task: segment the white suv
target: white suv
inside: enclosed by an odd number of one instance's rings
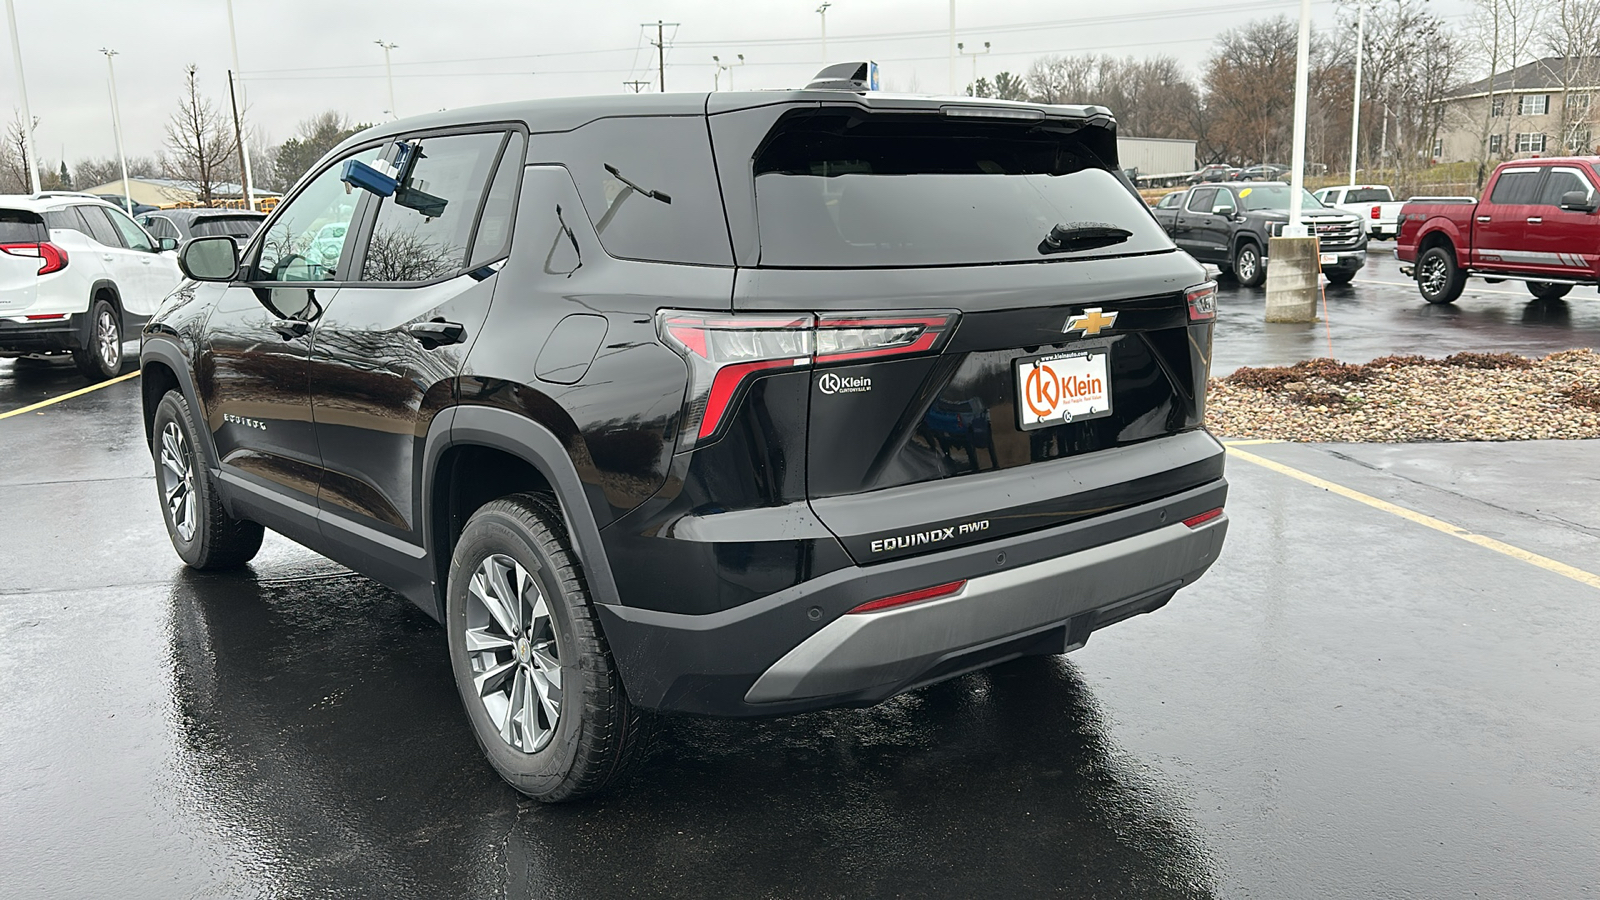
[[[95,382],[112,376],[121,369],[123,335],[135,331],[181,281],[173,239],[154,240],[121,210],[90,195],[48,192],[34,195],[0,195],[0,357],[44,357],[70,353],[82,375]]]

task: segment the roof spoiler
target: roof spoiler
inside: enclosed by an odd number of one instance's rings
[[[841,90],[859,92],[879,90],[879,73],[878,64],[873,61],[858,61],[834,64],[823,68],[805,88],[810,89]]]

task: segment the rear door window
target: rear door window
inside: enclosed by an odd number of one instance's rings
[[[471,238],[490,173],[496,164],[506,133],[498,132],[422,138],[405,182],[394,195],[381,200],[362,263],[361,280],[368,282],[427,282],[456,275],[464,270]]]
[[[1497,205],[1525,205],[1535,203],[1538,191],[1541,169],[1529,167],[1503,171],[1497,180],[1490,197],[1490,203]]]
[[[712,154],[707,123],[703,115],[603,118],[564,134],[533,136],[528,162],[558,162],[570,168],[581,199],[607,253],[620,258],[666,262],[727,266],[732,264],[732,250]]]
[[[44,218],[37,213],[24,210],[0,210],[0,243],[35,243],[49,240]]]
[[[90,235],[99,243],[107,247],[121,247],[122,243],[116,231],[107,216],[105,208],[91,205],[77,206],[77,211],[82,217]]]
[[[755,196],[763,267],[877,267],[982,264],[1123,255],[1171,250],[1173,245],[1140,198],[1087,147],[1072,127],[1046,124],[995,123],[924,115],[888,115],[827,109],[789,114],[776,125],[754,160]],[[1046,242],[1057,227],[1081,238],[1047,248]]]
[[[77,232],[86,236],[93,237],[80,214],[70,208],[47,211],[43,214],[47,227],[52,230],[68,230]]]

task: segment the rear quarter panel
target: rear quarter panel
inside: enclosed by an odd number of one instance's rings
[[[1418,247],[1430,236],[1441,234],[1449,240],[1456,251],[1458,264],[1465,266],[1469,261],[1472,218],[1476,209],[1475,203],[1458,205],[1423,203],[1407,203],[1400,210],[1400,228],[1395,251],[1398,260],[1412,262],[1418,257]]]

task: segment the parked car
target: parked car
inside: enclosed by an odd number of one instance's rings
[[[1194,186],[1187,191],[1182,204],[1155,208],[1151,213],[1178,245],[1200,261],[1216,265],[1226,274],[1232,274],[1245,286],[1257,287],[1265,281],[1268,239],[1277,235],[1288,221],[1289,186],[1282,183],[1225,183]],[[1358,217],[1322,206],[1310,193],[1302,192],[1303,221],[1314,230],[1320,242],[1322,273],[1335,284],[1348,283],[1365,264],[1367,238]]]
[[[132,215],[140,215],[158,209],[155,205],[138,202],[119,194],[102,194],[100,195],[86,195],[96,197]]]
[[[1204,167],[1189,177],[1188,184],[1196,184],[1205,182],[1226,180],[1229,174],[1238,169],[1222,164],[1212,164]]]
[[[89,195],[48,192],[34,195],[0,196],[0,356],[38,358],[70,355],[82,375],[95,382],[116,375],[122,366],[124,336],[144,323],[181,279],[174,253],[175,242],[154,240],[120,210]]]
[[[655,711],[750,717],[877,703],[911,688],[1020,656],[1072,651],[1095,630],[1161,606],[1216,560],[1226,527],[1222,447],[1202,427],[1216,287],[1166,236],[1116,169],[1115,123],[1108,109],[810,89],[712,94],[639,94],[482,107],[387,123],[354,135],[326,157],[248,241],[200,236],[182,247],[187,281],[143,332],[143,401],[166,525],[178,555],[197,570],[237,566],[253,557],[268,526],[395,589],[441,621],[471,727],[495,770],[525,794],[551,802],[601,790],[638,758]],[[305,256],[340,232],[336,254]]]
[[[1279,180],[1290,171],[1288,167],[1272,164],[1260,164],[1241,169],[1234,175],[1230,175],[1229,181],[1274,181]]]
[[[1153,211],[1159,211],[1174,210],[1182,205],[1183,200],[1187,193],[1186,189],[1172,192],[1165,195],[1152,207]],[[1158,213],[1156,218],[1160,219],[1162,214]]]
[[[1484,199],[1475,203],[1410,201],[1403,207],[1396,253],[1404,273],[1415,276],[1421,294],[1429,303],[1446,304],[1459,299],[1469,275],[1497,281],[1522,280],[1532,295],[1541,300],[1561,299],[1575,286],[1600,285],[1600,231],[1599,157],[1521,159],[1500,164],[1491,176]]]
[[[1398,234],[1400,209],[1405,203],[1394,201],[1391,188],[1381,185],[1351,185],[1326,188],[1316,192],[1315,196],[1325,205],[1346,211],[1364,219],[1369,236],[1379,239],[1392,239]]]
[[[248,241],[266,218],[265,214],[244,210],[201,208],[152,211],[136,217],[136,221],[155,237],[171,237],[180,242],[200,236],[230,235],[241,241]]]

